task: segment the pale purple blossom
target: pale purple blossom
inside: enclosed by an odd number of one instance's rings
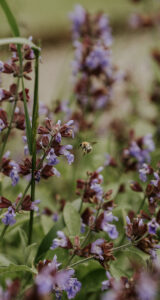
[[[96,241],[91,244],[91,253],[94,254],[99,257],[100,260],[104,260],[103,256],[103,252],[102,247],[101,247],[104,242],[104,239],[97,239]]]
[[[2,217],[2,221],[5,225],[9,225],[11,226],[15,224],[16,222],[15,216],[16,216],[14,209],[10,206],[9,208],[8,206],[8,211],[5,213],[3,219]]]
[[[157,290],[156,282],[154,282],[154,281],[147,273],[143,272],[142,272],[138,281],[138,283],[136,287],[137,292],[140,300],[154,300],[156,296]]]
[[[159,228],[159,224],[157,223],[155,218],[153,218],[148,224],[148,230],[150,234],[156,234],[157,229]]]
[[[59,151],[61,155],[64,155],[67,159],[69,165],[71,165],[74,161],[74,155],[68,151],[73,149],[72,145],[63,145],[65,146],[61,146],[60,151]]]
[[[58,164],[59,162],[58,158],[55,153],[53,148],[52,147],[48,154],[46,158],[48,162],[48,164],[53,166]]]
[[[62,231],[57,231],[57,237],[59,238],[55,238],[52,243],[52,247],[51,245],[50,249],[53,250],[57,248],[60,247],[64,248],[67,247],[68,241],[67,237],[65,235]]]
[[[74,269],[58,270],[58,268],[60,264],[57,263],[57,258],[58,257],[54,256],[53,261],[43,268],[36,278],[36,284],[38,289],[38,293],[43,296],[52,292],[55,292],[56,297],[60,297],[60,296],[64,290],[67,294],[68,299],[73,299],[80,290],[81,288],[81,284],[77,279],[77,278],[72,277],[74,274]]]
[[[146,182],[147,180],[147,176],[150,172],[150,168],[149,167],[145,162],[139,170],[139,179],[140,177],[141,181]]]
[[[0,119],[0,132],[6,127],[2,119]]]
[[[112,212],[108,212],[106,211],[105,210],[104,215],[101,225],[101,229],[107,233],[111,239],[116,239],[118,236],[118,232],[115,225],[113,224],[109,224],[115,220],[116,221],[118,221],[118,218],[114,216],[113,216]]]

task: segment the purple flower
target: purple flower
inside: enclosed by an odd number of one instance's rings
[[[101,247],[101,246],[104,242],[104,240],[102,239],[97,239],[96,241],[91,244],[91,253],[96,255],[97,256],[102,260],[104,260],[103,255],[103,251]]]
[[[59,171],[55,168],[53,167],[52,169],[55,176],[60,177],[61,175]]]
[[[140,177],[141,181],[146,182],[147,180],[147,176],[150,172],[150,170],[149,166],[145,163],[141,166],[143,167],[139,169],[139,179]]]
[[[143,137],[143,143],[148,151],[151,152],[153,152],[155,149],[155,145],[152,138],[152,134],[147,134],[147,135]]]
[[[39,207],[36,205],[40,203],[40,200],[36,200],[32,202],[31,206],[31,210],[36,211],[34,212],[38,212],[39,211]]]
[[[3,72],[4,70],[4,64],[1,60],[0,62],[0,72]]]
[[[73,269],[61,270],[59,272],[58,268],[60,264],[57,263],[57,258],[58,257],[54,256],[53,261],[43,268],[36,278],[36,284],[40,295],[45,295],[51,292],[55,292],[56,296],[60,297],[61,294],[64,290],[67,294],[68,299],[70,299],[74,298],[79,291],[81,287],[81,283],[76,279],[78,278],[71,277],[75,274]]]
[[[12,161],[10,162],[10,166],[12,166],[12,170],[11,170],[9,175],[12,181],[12,185],[14,186],[18,183],[19,179],[19,173],[18,175],[19,170],[19,166],[16,162]]]
[[[74,159],[74,155],[68,151],[73,149],[72,145],[65,145],[63,146],[62,146],[60,150],[60,154],[65,156],[67,159],[69,165],[73,163]]]
[[[92,181],[91,188],[96,194],[96,196],[99,200],[100,202],[102,200],[103,192],[103,190],[100,184],[98,182],[97,184],[97,179],[95,179]]]
[[[149,275],[143,272],[140,276],[138,283],[136,287],[137,292],[140,300],[154,300],[157,292],[157,288],[156,283]]]
[[[75,298],[76,294],[80,291],[81,287],[81,283],[76,279],[78,278],[70,278],[67,284],[67,288],[66,286],[65,290],[67,293],[67,295],[68,299],[72,299]]]
[[[16,215],[14,209],[11,207],[9,207],[7,212],[5,213],[3,219],[2,217],[2,222],[6,225],[11,225],[11,226],[15,224],[16,222],[15,217]]]
[[[2,119],[0,119],[0,133],[5,127],[5,125]]]
[[[73,38],[75,39],[79,38],[81,26],[84,24],[86,17],[86,13],[84,9],[81,5],[76,5],[74,10],[69,16],[72,21],[73,26],[72,24]]]
[[[60,144],[61,142],[62,137],[61,136],[60,132],[58,132],[55,136],[55,141]]]
[[[63,232],[61,231],[57,231],[57,234],[58,238],[55,238],[52,243],[52,247],[51,245],[50,249],[53,250],[57,248],[60,247],[64,248],[67,247],[68,242],[67,238]]]
[[[109,272],[107,271],[106,270],[106,275],[108,279],[108,280],[103,281],[102,284],[102,289],[103,291],[108,289],[110,286],[110,279],[112,278]]]
[[[152,184],[156,187],[157,187],[159,182],[160,178],[157,172],[154,172],[154,174],[155,180],[151,180],[151,184]]]
[[[53,221],[56,222],[58,221],[59,217],[58,213],[55,212],[52,217]]]
[[[114,216],[113,216],[112,212],[104,212],[104,216],[103,220],[101,224],[101,229],[106,232],[107,232],[110,238],[112,239],[116,239],[118,236],[118,232],[115,225],[114,224],[110,224],[110,222],[117,221],[118,221],[118,218]]]
[[[155,218],[153,218],[148,224],[148,230],[150,234],[156,234],[157,229],[159,226],[159,224],[157,223]]]
[[[103,47],[99,46],[95,46],[93,50],[90,53],[86,60],[86,66],[91,70],[96,70],[97,68],[101,68],[105,71],[107,67],[108,66],[110,61],[110,57],[107,49],[106,51]]]
[[[59,161],[55,153],[53,147],[48,154],[46,158],[48,160],[48,164],[53,166],[58,164],[59,162]]]

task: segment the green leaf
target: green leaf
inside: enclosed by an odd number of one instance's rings
[[[9,266],[0,266],[0,276],[5,274],[7,273],[11,274],[9,273],[22,272],[28,272],[33,274],[37,274],[37,273],[36,269],[32,268],[27,267],[29,266],[23,265],[10,264]]]
[[[146,263],[146,261],[149,257],[150,256],[139,249],[135,247],[131,247],[127,249],[124,252],[126,256],[127,256],[129,260],[133,260],[145,265]]]
[[[10,37],[12,38],[4,38],[0,39],[0,46],[3,46],[11,44],[26,45],[30,46],[34,51],[39,52],[40,52],[41,49],[34,44],[34,43],[29,40],[25,38],[17,37],[12,37],[14,38]]]
[[[20,234],[21,245],[23,249],[24,250],[27,244],[27,236],[25,232],[22,228],[18,228],[19,236]]]
[[[14,36],[20,36],[20,34],[18,26],[15,18],[6,1],[4,0],[0,0],[0,4],[5,14],[9,24],[11,28],[12,32]]]
[[[8,266],[12,263],[11,262],[8,257],[7,258],[4,254],[0,254],[0,266]],[[13,264],[13,261],[12,262]]]
[[[35,259],[35,264],[39,262],[39,260],[43,259],[44,258],[46,253],[49,249],[51,246],[53,240],[57,235],[57,231],[63,229],[65,225],[64,222],[63,217],[60,217],[58,221],[58,223],[57,221],[53,227],[52,227],[48,233],[43,239],[38,249]]]
[[[107,279],[106,277],[105,270],[103,269],[100,269],[93,271],[87,274],[87,276],[83,277],[82,281],[81,279],[82,287],[86,294],[86,290],[89,294],[91,292],[95,292],[101,290],[102,282],[103,281]]]
[[[76,209],[75,209],[71,203],[67,203],[64,208],[63,214],[65,223],[68,229],[69,233],[70,236],[72,237],[80,234],[81,222],[80,216]]]

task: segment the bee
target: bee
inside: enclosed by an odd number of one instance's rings
[[[84,155],[89,154],[93,149],[93,145],[97,143],[96,142],[92,142],[92,143],[85,141],[83,142],[79,145],[82,150]]]

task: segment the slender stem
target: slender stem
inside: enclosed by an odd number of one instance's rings
[[[4,236],[7,229],[9,225],[5,225],[2,232],[1,231],[0,240],[4,237]]]
[[[36,53],[35,72],[35,77],[34,96],[34,100],[32,116],[32,169],[31,188],[31,201],[34,202],[35,200],[35,178],[36,160],[36,137],[38,121],[38,90],[39,72],[39,55],[40,54]],[[28,239],[28,246],[31,242],[32,238],[33,227],[34,215],[34,211],[32,210],[31,209],[30,214],[29,228]]]
[[[113,248],[113,251],[117,251],[117,250],[121,249],[132,246],[133,245],[132,242],[130,242],[128,243],[123,245]]]
[[[95,256],[90,256],[90,257],[80,260],[68,266],[68,268],[70,268],[74,267],[78,265],[86,262],[93,259],[94,257]]]

